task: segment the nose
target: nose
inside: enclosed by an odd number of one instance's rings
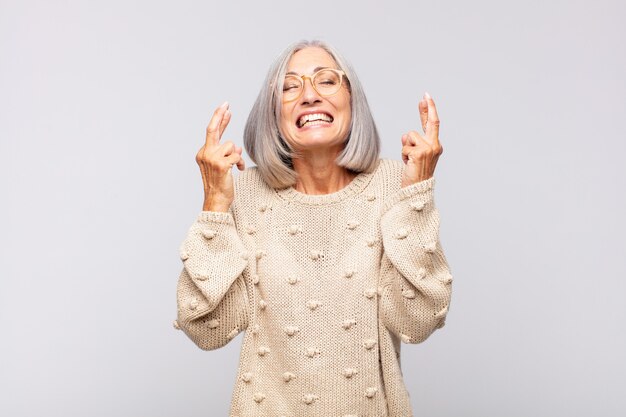
[[[321,97],[313,86],[313,82],[311,78],[305,77],[303,81],[303,91],[301,96],[302,104],[312,104],[321,101]]]

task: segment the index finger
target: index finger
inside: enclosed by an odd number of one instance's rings
[[[225,114],[228,109],[228,101],[219,106],[215,111],[207,127],[206,132],[206,145],[214,145],[218,144],[223,130],[222,125],[223,119]]]
[[[428,110],[428,117],[426,125],[426,136],[430,139],[438,141],[439,127],[440,122],[434,102],[431,96],[427,93],[425,93],[425,97],[427,102]]]

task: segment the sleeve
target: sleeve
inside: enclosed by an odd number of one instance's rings
[[[383,248],[381,264],[381,287],[380,303],[382,319],[388,329],[405,343],[420,343],[436,330],[444,325],[450,302],[452,277],[439,240],[439,213],[435,207],[433,197],[434,177],[403,188],[396,192],[385,204],[381,218],[381,229]]]
[[[190,229],[180,248],[180,256],[184,266],[178,281],[177,294],[178,317],[175,326],[183,330],[188,337],[202,349],[211,350],[222,347],[248,326],[248,300],[243,273],[247,263],[247,252],[236,230],[234,219],[231,213],[203,211]]]

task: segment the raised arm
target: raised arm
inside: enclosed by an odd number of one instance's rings
[[[381,312],[383,320],[389,330],[406,343],[418,343],[424,340],[435,330],[444,325],[450,302],[452,277],[439,240],[439,214],[435,206],[433,192],[435,167],[443,149],[439,142],[439,118],[432,98],[426,93],[419,105],[420,115],[424,136],[412,131],[402,136],[402,154],[405,165],[402,173],[401,188],[386,203],[381,219],[381,230],[384,250],[381,265]]]
[[[240,171],[244,169],[241,149],[231,142],[219,143],[223,132],[230,121],[230,112],[226,102],[215,111],[207,128],[206,142],[195,157],[201,171],[205,196],[202,212],[191,228],[180,249],[180,254],[184,267],[180,275],[177,289],[178,317],[176,324],[200,347],[207,350],[220,348],[248,326],[248,300],[243,272],[248,263],[245,248],[237,232],[233,215],[234,185],[231,169],[236,163]]]

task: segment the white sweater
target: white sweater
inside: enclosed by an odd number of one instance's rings
[[[240,332],[245,331],[230,413],[230,417],[383,417],[409,417],[412,413],[400,366],[400,342],[419,343],[444,324],[450,301],[452,278],[439,241],[439,216],[433,200],[434,177],[401,189],[402,161],[381,160],[375,172],[358,174],[343,190],[327,195],[306,195],[291,188],[276,190],[268,187],[254,167],[246,170],[235,179],[235,199],[228,213],[203,211],[191,227],[179,253],[184,264],[178,285],[178,318],[175,323],[202,349],[210,350],[222,347]]]

